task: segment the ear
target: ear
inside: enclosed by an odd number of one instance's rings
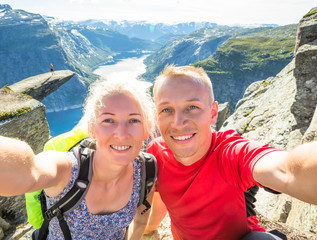
[[[210,110],[211,112],[211,125],[215,125],[217,120],[218,112],[218,103],[216,100],[211,106]]]

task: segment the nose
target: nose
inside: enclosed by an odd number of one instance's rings
[[[124,123],[120,123],[122,122],[118,123],[117,128],[116,128],[114,133],[115,137],[117,137],[119,139],[123,139],[127,137],[128,135],[128,128],[126,124]]]
[[[184,113],[180,110],[175,110],[175,112],[173,122],[173,126],[176,128],[181,128],[185,126],[187,122],[187,119]]]

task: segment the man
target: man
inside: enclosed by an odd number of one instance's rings
[[[53,64],[50,64],[50,68],[52,75],[56,74],[54,73],[54,69]]]
[[[153,140],[148,147],[148,152],[154,154],[158,162],[158,171],[157,190],[164,204],[160,200],[157,192],[153,206],[152,213],[146,232],[150,232],[156,229],[166,213],[166,207],[171,219],[171,228],[174,239],[220,239],[224,240],[247,239],[280,239],[264,231],[258,224],[256,217],[248,217],[244,192],[255,184],[288,194],[309,203],[317,204],[317,142],[310,143],[300,146],[288,153],[241,137],[235,131],[217,132],[209,127],[217,122],[218,104],[214,99],[211,81],[203,70],[188,66],[184,67],[167,66],[156,80],[153,89],[159,129],[162,136]]]

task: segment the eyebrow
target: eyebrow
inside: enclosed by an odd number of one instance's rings
[[[115,114],[110,112],[104,112],[100,114],[103,115],[113,115],[113,116],[117,114]],[[141,116],[141,114],[139,113],[130,113],[129,116]]]

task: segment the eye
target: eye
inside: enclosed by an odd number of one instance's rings
[[[113,119],[107,118],[108,119],[104,119],[103,122],[106,123],[113,123],[115,121]]]
[[[130,118],[129,123],[139,123],[142,122],[138,119],[131,119]]]
[[[165,108],[160,112],[165,113],[170,113],[171,111],[171,109],[169,108]]]
[[[191,105],[187,108],[190,110],[198,109],[198,107],[194,105]]]

